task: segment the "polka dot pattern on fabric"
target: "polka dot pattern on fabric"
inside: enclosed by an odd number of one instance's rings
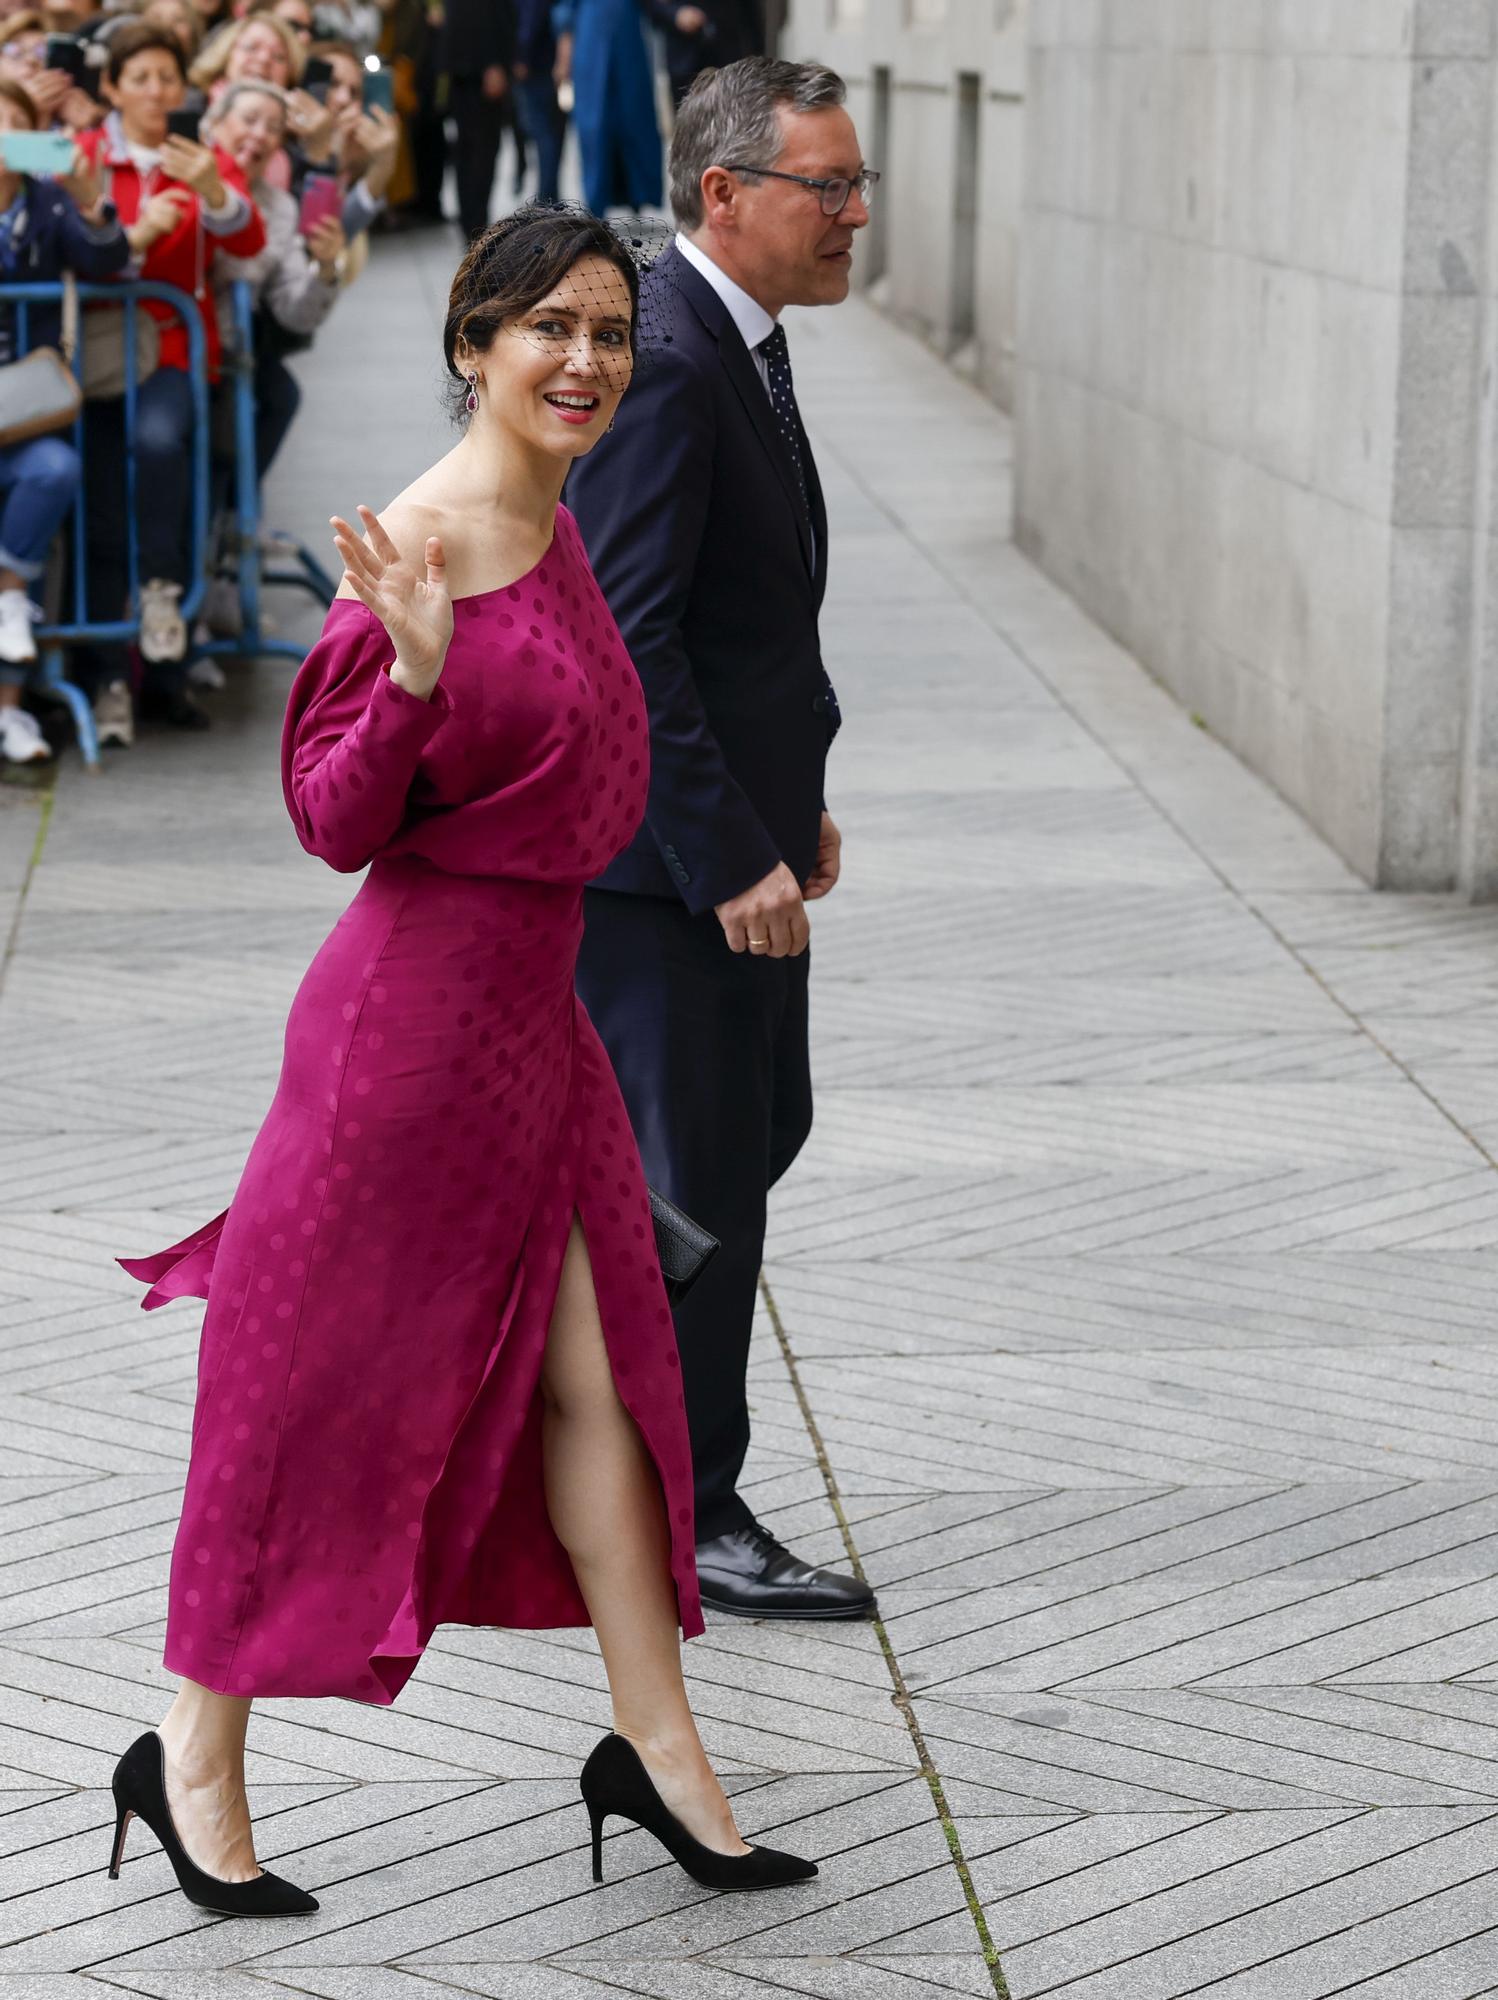
[[[783,326],[777,323],[770,334],[758,343],[757,351],[764,360],[772,405],[795,470],[802,507],[810,519],[810,507],[801,442],[800,420],[794,392],[787,337]]]
[[[683,1631],[702,1630],[693,1559],[691,1464],[675,1343],[649,1233],[648,1191],[611,1066],[573,991],[583,887],[635,834],[649,782],[644,696],[565,508],[549,553],[517,584],[461,600],[440,685],[423,703],[390,682],[387,636],[361,604],[337,602],[293,686],[282,747],[285,795],[301,842],[336,868],[369,872],[305,975],[287,1024],[282,1078],[229,1210],[177,1246],[126,1266],[150,1285],[147,1307],[184,1295],[206,1296],[192,1452],[172,1571],[165,1664],[222,1693],[393,1700],[439,1622],[538,1628],[588,1622],[576,1581],[546,1513],[541,1472],[539,1379],[562,1255],[575,1216],[585,1229],[609,1360],[662,1480]]]

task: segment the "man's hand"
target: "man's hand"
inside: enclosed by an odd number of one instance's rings
[[[508,89],[508,73],[502,65],[495,64],[487,67],[482,73],[481,88],[483,96],[490,101],[496,101],[504,97]]]
[[[756,885],[715,907],[729,947],[737,954],[748,950],[752,955],[774,958],[800,955],[808,947],[810,928],[800,888],[788,867],[782,862]]]
[[[677,9],[674,19],[675,26],[679,32],[686,34],[697,34],[706,25],[707,16],[701,7],[694,5],[683,5]]]
[[[830,814],[824,810],[821,817],[817,858],[803,891],[805,901],[815,900],[828,894],[837,883],[840,873],[841,835]]]

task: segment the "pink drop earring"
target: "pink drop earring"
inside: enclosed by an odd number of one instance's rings
[[[465,398],[464,407],[470,416],[478,410],[478,379],[477,372],[470,370],[466,376],[469,386],[468,394]]]

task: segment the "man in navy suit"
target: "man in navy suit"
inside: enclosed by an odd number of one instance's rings
[[[809,1618],[866,1617],[873,1595],[856,1577],[809,1568],[758,1522],[737,1487],[749,1437],[746,1376],[769,1189],[795,1158],[810,1130],[806,906],[837,883],[840,838],[824,803],[824,764],[840,717],[817,640],[827,561],[827,521],[816,469],[796,403],[781,309],[842,301],[870,186],[839,78],[827,68],[753,57],[702,76],[682,105],[671,146],[671,195],[680,233],[643,282],[641,317],[647,347],[609,435],[573,468],[565,494],[644,686],[650,713],[652,776],[645,823],[634,843],[587,893],[578,989],[616,1067],[650,1180],[723,1243],[676,1317],[696,1470],[698,1559],[704,1602],[731,1613]]]
[[[678,107],[701,71],[710,65],[722,67],[765,50],[765,29],[762,0],[641,0],[646,15],[664,36],[666,65],[674,103]]]

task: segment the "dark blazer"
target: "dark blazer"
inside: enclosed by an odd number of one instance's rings
[[[766,50],[762,0],[693,0],[707,16],[707,26],[689,35],[675,28],[675,18],[685,0],[641,0],[642,12],[663,33],[667,71],[679,92],[685,90],[700,71],[709,66],[717,68]]]
[[[580,525],[592,565],[643,683],[650,715],[651,780],[645,825],[599,882],[604,889],[681,897],[695,915],[753,886],[781,860],[804,882],[817,857],[826,752],[838,725],[837,705],[820,655],[817,619],[825,587],[827,527],[819,480],[803,433],[810,517],[800,498],[794,465],[750,353],[716,292],[672,247],[645,278],[641,304],[644,350],[613,427],[568,476],[564,497]]]
[[[450,76],[475,79],[492,66],[510,67],[515,59],[516,24],[513,0],[446,0],[440,37],[439,66]]]
[[[99,281],[122,273],[130,258],[129,246],[118,220],[96,226],[86,223],[69,195],[50,180],[22,177],[22,212],[15,236],[0,244],[0,282],[55,283],[68,271],[84,281]],[[59,343],[61,306],[50,302],[32,303],[27,310],[26,348]],[[0,305],[0,364],[14,358],[17,351],[19,306]]]
[[[516,0],[516,34],[515,59],[527,65],[532,77],[549,76],[555,61],[556,45],[552,22],[552,0]]]

